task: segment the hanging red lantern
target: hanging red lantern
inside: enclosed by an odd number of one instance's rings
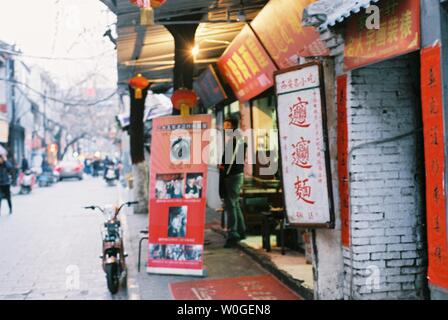
[[[165,4],[166,0],[129,0],[132,5],[137,5],[140,9],[140,24],[143,25],[153,25],[154,23],[154,14],[153,9],[156,9],[160,7]]]
[[[148,7],[149,5],[149,3],[152,8],[158,8],[165,4],[167,0],[152,0],[148,1],[142,0],[129,0],[129,2],[133,5],[135,5],[141,8]]]
[[[172,103],[174,108],[181,111],[181,115],[187,115],[190,113],[190,109],[191,109],[196,106],[198,98],[195,92],[192,90],[184,88],[180,88],[174,92],[171,98]]]
[[[142,90],[148,87],[150,82],[149,81],[149,80],[144,77],[140,74],[138,74],[138,75],[129,80],[129,84],[135,91],[135,99],[142,99]]]
[[[166,0],[151,0],[150,3],[152,8],[156,8],[155,9],[160,7],[166,3]]]

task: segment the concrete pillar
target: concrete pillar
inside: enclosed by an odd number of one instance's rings
[[[173,84],[174,90],[181,88],[193,89],[194,59],[192,52],[195,42],[195,34],[199,24],[181,24],[177,25],[168,25],[167,28],[173,36],[175,45],[175,62],[173,74]],[[173,115],[179,115],[180,111],[173,108]],[[198,19],[201,17],[195,17]]]
[[[330,58],[323,61],[325,85],[326,106],[327,114],[327,123],[329,140],[332,183],[334,197],[335,215],[335,229],[330,230],[324,229],[317,229],[312,235],[314,283],[315,288],[314,293],[315,299],[324,300],[338,300],[343,299],[343,259],[341,246],[340,207],[338,193],[337,154],[337,112],[335,92],[335,73],[334,60]]]

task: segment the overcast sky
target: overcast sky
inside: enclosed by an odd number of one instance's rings
[[[37,64],[50,71],[61,85],[68,86],[83,79],[92,72],[97,72],[98,76],[91,80],[86,86],[109,87],[113,89],[116,85],[116,56],[113,44],[103,34],[109,27],[115,23],[115,16],[98,0],[0,0],[0,40],[17,45],[26,56],[32,56],[75,59],[89,57],[96,57],[91,59],[70,60],[64,59],[45,59],[25,58],[27,64]]]

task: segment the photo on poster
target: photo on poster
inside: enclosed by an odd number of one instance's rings
[[[185,259],[188,261],[198,261],[202,260],[203,252],[203,246],[201,245],[185,245]]]
[[[200,261],[202,258],[202,245],[182,245],[175,244],[171,245],[166,245],[166,253],[165,258],[166,260],[183,261]]]
[[[190,161],[191,151],[191,137],[173,137],[175,138],[171,138],[170,145],[170,159],[172,163]]]
[[[156,199],[179,199],[183,197],[183,188],[184,174],[178,173],[172,174],[157,174],[156,176],[155,191],[155,195]]]
[[[185,199],[198,199],[202,198],[203,182],[203,173],[188,173],[186,177],[186,182],[184,196]]]
[[[157,260],[187,261],[201,261],[203,256],[203,245],[192,245],[170,244],[166,245],[158,244],[150,244],[149,248],[150,252],[150,259]]]
[[[162,260],[166,259],[166,245],[156,244],[150,244],[149,249],[149,253],[150,259],[157,260]]]
[[[186,235],[187,216],[188,206],[177,206],[175,207],[170,207],[169,210],[168,233],[168,237],[177,238],[184,238]]]

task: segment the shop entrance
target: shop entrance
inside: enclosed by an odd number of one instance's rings
[[[420,57],[418,52],[406,55],[355,70],[351,72],[351,92],[349,92],[350,106],[348,110],[350,182],[350,254],[345,255],[344,262],[353,272],[346,272],[346,284],[351,287],[349,291],[352,296],[365,298],[383,295],[392,298],[422,298],[425,294],[426,276],[425,187],[425,174],[423,130],[420,90]],[[378,272],[378,284],[388,292],[378,293],[372,285],[363,278],[370,267]]]

